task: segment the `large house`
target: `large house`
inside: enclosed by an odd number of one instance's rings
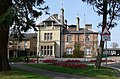
[[[64,41],[65,45],[64,46],[64,50],[66,53],[67,54],[73,54],[74,47],[76,43],[79,43],[80,44],[80,48],[83,52],[84,50],[84,55],[87,56],[96,56],[97,52],[98,42],[98,33],[97,32],[93,32],[91,28],[92,28],[91,24],[87,24],[86,23],[85,28],[77,28],[77,26],[76,25],[72,25],[68,26],[68,29],[65,29],[64,32],[64,39],[65,37]]]
[[[64,20],[64,10],[62,7],[61,12],[60,19],[58,15],[59,14],[54,14],[49,17],[37,25],[38,29],[37,42],[37,53],[39,56],[46,57],[62,57],[64,53],[65,54],[73,54],[73,50],[75,49],[74,46],[76,43],[80,43],[81,49],[82,50],[84,51],[84,56],[96,56],[98,45],[98,32],[96,32],[92,31],[92,24],[85,24],[85,28],[81,28],[79,22],[79,17],[77,17],[76,24],[77,25],[68,25],[66,20]]]
[[[10,37],[9,40],[9,54],[8,52],[9,57],[15,57],[28,56],[36,56],[36,51],[37,53],[36,49],[37,51],[37,34],[35,33],[28,33],[23,35],[25,36],[21,39],[23,40],[18,40],[18,38]]]

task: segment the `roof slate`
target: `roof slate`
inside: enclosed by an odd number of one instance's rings
[[[32,38],[37,38],[37,33],[27,33],[23,35],[25,36],[21,39],[26,40],[30,40]],[[17,38],[9,37],[9,40],[16,40],[14,39],[18,40],[20,38]]]
[[[40,25],[44,25],[44,22],[54,22],[54,25],[61,25],[61,23],[59,19],[55,17],[57,16],[58,18],[58,14],[54,14],[52,15],[37,25],[39,26]]]

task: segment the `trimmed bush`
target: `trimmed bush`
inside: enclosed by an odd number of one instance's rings
[[[78,51],[79,50],[74,50],[73,53],[73,57],[78,58],[82,58],[84,56],[84,52],[82,50]]]

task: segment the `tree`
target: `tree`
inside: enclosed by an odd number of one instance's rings
[[[35,29],[33,30],[36,30],[35,26],[35,22],[38,17],[42,15],[42,14],[44,11],[47,15],[48,8],[49,10],[48,6],[44,6],[43,8],[42,4],[43,5],[45,1],[43,0],[28,0],[30,1],[26,0],[0,0],[0,45],[1,43],[0,48],[0,71],[7,71],[11,69],[9,63],[8,59],[7,58],[7,51],[8,53],[7,48],[8,48],[7,44],[8,46],[9,32],[10,28],[11,28],[13,32],[12,34],[20,38],[21,37],[22,37],[21,31],[22,32],[26,32],[28,29],[33,28]]]
[[[79,57],[77,58],[82,57],[83,57],[84,53],[81,49],[80,44],[79,42],[75,42],[74,47],[73,53],[73,57]]]
[[[100,22],[98,26],[101,26],[102,28],[102,33],[103,31],[107,26],[108,30],[111,29],[117,25],[118,24],[114,21],[120,18],[120,0],[82,0],[83,2],[87,2],[88,4],[93,5],[93,8],[96,13],[100,16],[102,15],[103,17],[103,19],[101,23]],[[101,62],[104,46],[104,40],[103,42],[101,38],[100,43],[100,47],[99,47],[101,51],[98,52],[97,60],[95,64],[96,68],[100,68],[101,66]]]
[[[113,48],[117,48],[118,47],[118,43],[114,42],[113,42],[109,45]]]

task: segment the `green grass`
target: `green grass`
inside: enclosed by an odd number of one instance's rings
[[[25,71],[20,70],[16,69],[12,69],[11,71],[5,72],[0,72],[0,79],[52,79],[52,78],[44,76],[43,76],[36,74]]]
[[[29,64],[26,66],[30,66],[39,68],[48,70],[60,72],[65,73],[74,74],[87,76],[94,77],[101,79],[119,79],[116,77],[118,73],[116,70],[109,68],[107,68],[107,69],[103,67],[104,68],[99,69],[95,69],[93,66],[89,66],[86,68],[78,68],[80,69],[76,68],[78,69],[72,68],[67,68],[58,66],[43,64]]]

